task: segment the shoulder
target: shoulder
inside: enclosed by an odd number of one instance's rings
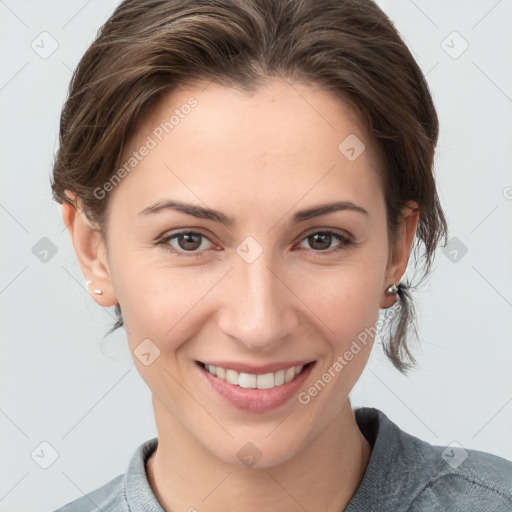
[[[104,485],[65,505],[54,512],[93,512],[104,511],[127,512],[164,512],[152,491],[146,475],[146,461],[156,448],[158,444],[158,438],[153,438],[141,444],[132,455],[126,472],[116,477]]]
[[[372,452],[366,472],[355,496],[369,505],[370,500],[367,495],[371,492],[379,494],[379,504],[387,504],[378,510],[406,510],[410,512],[429,511],[446,511],[471,510],[475,512],[512,512],[512,462],[498,456],[477,450],[465,449],[455,442],[447,446],[433,445],[403,431],[382,412],[377,409],[364,407],[355,410],[356,418],[359,427],[372,446]]]
[[[495,455],[473,449],[465,449],[459,446],[450,446],[446,447],[429,445],[433,453],[442,459],[431,465],[431,477],[425,484],[413,502],[412,511],[425,510],[428,505],[435,504],[442,506],[442,510],[457,510],[461,507],[477,512],[510,512],[512,508],[512,462]]]
[[[99,510],[116,510],[116,512],[123,512],[129,510],[124,491],[124,482],[125,474],[121,474],[107,483],[95,490],[65,505],[54,512],[95,512]]]

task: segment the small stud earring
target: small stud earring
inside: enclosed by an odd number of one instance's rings
[[[94,293],[98,295],[102,295],[103,293],[104,292],[100,289],[96,289],[95,288]]]
[[[392,284],[386,289],[385,293],[388,294],[395,294],[398,292],[398,288],[396,284]]]

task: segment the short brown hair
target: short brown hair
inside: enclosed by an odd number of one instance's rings
[[[124,0],[101,28],[74,72],[61,116],[59,146],[53,167],[52,190],[55,201],[72,203],[65,192],[69,189],[82,203],[87,217],[96,224],[103,238],[107,239],[106,200],[97,198],[93,191],[108,181],[116,171],[126,142],[155,101],[179,86],[205,81],[251,90],[273,76],[321,86],[354,107],[366,132],[383,157],[380,171],[385,195],[390,248],[394,247],[401,208],[411,199],[419,203],[420,215],[413,248],[415,264],[422,260],[420,281],[429,274],[437,246],[443,237],[446,246],[447,226],[435,186],[433,162],[438,135],[438,118],[425,78],[407,47],[385,13],[371,0]],[[416,364],[405,339],[411,328],[416,333],[414,310],[409,290],[400,288],[398,310],[389,322],[383,349],[396,368],[404,373]],[[123,325],[119,303],[116,307],[118,320],[110,332]]]

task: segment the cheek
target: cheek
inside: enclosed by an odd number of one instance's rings
[[[297,295],[304,298],[305,305],[317,316],[319,321],[324,325],[327,337],[346,341],[356,336],[363,330],[376,322],[382,293],[382,280],[385,262],[368,248],[347,259],[343,265],[324,269],[319,272],[299,274],[290,285],[297,291]]]
[[[175,350],[191,336],[191,319],[197,317],[201,301],[218,278],[216,272],[201,270],[202,267],[178,268],[171,265],[162,254],[148,256],[148,250],[136,251],[132,250],[123,251],[119,250],[112,254],[115,270],[112,274],[113,283],[122,312],[130,346],[133,350],[144,339],[151,339],[164,351]]]
[[[379,313],[380,286],[383,266],[375,259],[371,265],[369,260],[360,261],[349,268],[339,269],[324,278],[319,277],[310,283],[310,290],[315,290],[309,297],[308,305],[317,313],[321,321],[316,320],[316,326],[323,325],[324,339],[318,344],[323,350],[322,363],[318,373],[318,378],[309,388],[303,389],[298,398],[300,403],[312,408],[308,411],[322,411],[324,425],[335,417],[366,366],[373,345]]]

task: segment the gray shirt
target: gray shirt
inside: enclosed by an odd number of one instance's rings
[[[352,512],[512,512],[512,462],[497,456],[476,450],[466,450],[459,445],[434,446],[403,431],[382,412],[374,408],[363,407],[355,410],[355,416],[359,428],[372,447],[371,456],[363,478],[344,512]],[[144,464],[157,446],[158,438],[153,438],[140,445],[132,456],[127,471],[99,488],[62,507],[54,512],[164,512],[148,482]]]

